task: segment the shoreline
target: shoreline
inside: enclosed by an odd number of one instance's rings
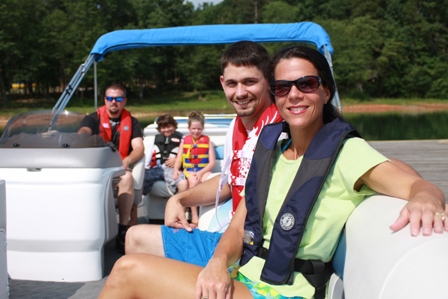
[[[350,114],[359,113],[381,113],[390,112],[413,113],[424,113],[433,112],[448,111],[448,103],[418,103],[410,105],[403,105],[381,104],[365,104],[343,105],[342,108],[342,112]],[[141,112],[131,112],[136,118],[155,117],[161,114],[160,110],[159,112],[151,112],[147,113]],[[8,121],[11,117],[7,116],[0,116],[0,129],[3,130],[6,125]]]

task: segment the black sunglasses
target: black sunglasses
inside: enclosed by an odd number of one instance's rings
[[[307,93],[313,92],[313,91],[317,90],[322,83],[320,77],[316,76],[305,76],[298,79],[292,81],[284,80],[277,80],[270,84],[270,92],[275,96],[285,96],[289,93],[291,89],[293,84],[302,92]]]
[[[105,96],[105,98],[107,101],[112,102],[114,99],[117,102],[121,102],[127,97],[117,97]]]

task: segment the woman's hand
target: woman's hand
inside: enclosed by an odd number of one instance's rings
[[[229,274],[226,261],[213,257],[208,263],[206,267],[200,272],[196,285],[196,299],[201,299],[205,298],[212,299],[232,299],[232,281]]]
[[[400,230],[410,222],[411,236],[418,236],[421,228],[423,236],[431,236],[433,229],[435,233],[443,233],[444,228],[448,232],[448,219],[446,219],[446,214],[444,210],[445,206],[441,206],[440,202],[437,198],[421,197],[413,197],[402,210],[396,222],[390,226],[391,230],[396,231]]]
[[[448,231],[448,220],[445,220],[446,216],[445,211],[445,199],[444,194],[437,186],[430,182],[423,179],[419,176],[401,168],[396,163],[384,162],[374,167],[368,171],[360,178],[360,182],[367,185],[371,188],[379,193],[395,197],[404,199],[409,201],[402,210],[397,220],[390,227],[393,231],[397,231],[403,228],[409,223],[412,236],[417,236],[421,229],[424,236],[430,236],[433,230],[437,233],[442,233],[444,229]],[[359,190],[360,186],[358,181],[356,188]]]

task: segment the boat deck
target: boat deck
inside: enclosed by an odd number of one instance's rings
[[[448,140],[425,140],[421,141],[379,141],[369,142],[372,146],[387,156],[401,160],[407,163],[413,167],[425,178],[433,182],[443,190],[446,198],[448,198]],[[81,299],[97,298],[107,277],[99,281],[82,283],[50,282],[45,282],[14,280],[9,280],[10,294],[10,298],[30,299],[53,298],[61,299],[62,298]],[[107,246],[105,250],[105,269],[106,275],[108,275],[115,262],[121,255],[115,252],[112,243],[111,246]],[[139,209],[139,220],[142,224],[145,221],[143,205]]]

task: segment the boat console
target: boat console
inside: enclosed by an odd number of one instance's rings
[[[114,238],[117,233],[117,218],[115,208],[114,187],[125,172],[119,153],[99,136],[76,133],[84,115],[65,111],[58,114],[48,111],[34,111],[14,116],[8,123],[0,140],[0,177],[6,180],[6,201],[8,220],[7,249],[8,271],[11,278],[15,279],[53,281],[85,281],[98,280],[103,277],[103,248],[106,243]]]

